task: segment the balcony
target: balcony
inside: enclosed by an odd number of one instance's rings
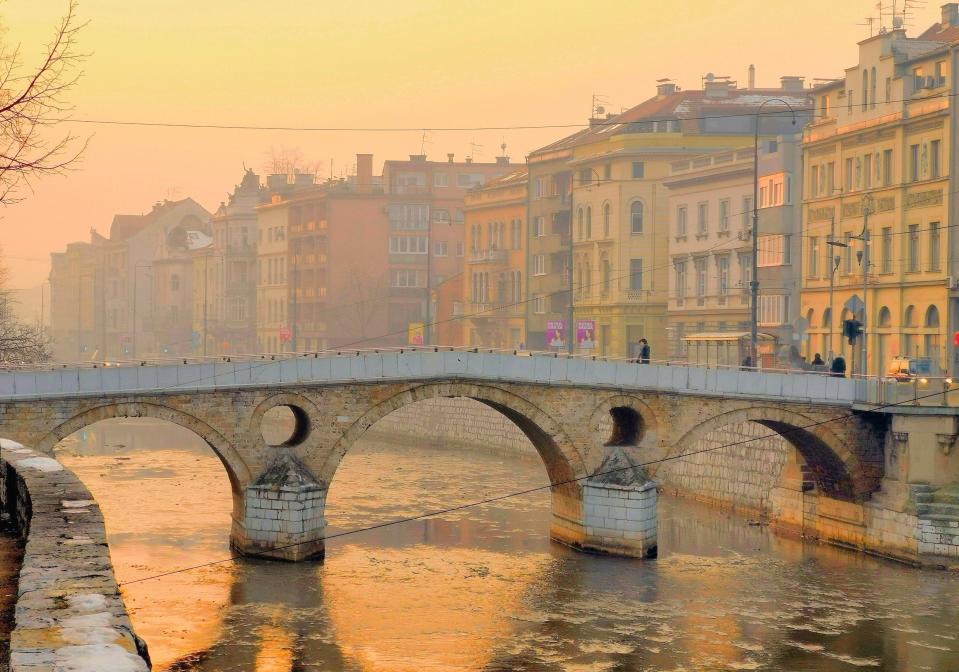
[[[505,262],[507,257],[506,250],[500,249],[490,249],[488,250],[471,250],[470,252],[469,263],[488,263]]]

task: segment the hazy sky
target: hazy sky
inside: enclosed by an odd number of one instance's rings
[[[698,88],[705,72],[729,75],[745,84],[747,65],[756,63],[758,85],[775,87],[781,74],[821,78],[838,76],[856,60],[856,42],[870,35],[863,18],[876,12],[874,0],[670,0],[608,0],[602,4],[556,0],[487,0],[480,2],[409,0],[286,0],[271,3],[260,0],[81,0],[80,13],[89,23],[80,37],[83,49],[92,53],[73,97],[76,118],[285,126],[430,128],[584,123],[594,93],[606,96],[608,110],[619,111],[653,95],[656,78],[671,77],[685,88]],[[421,132],[287,132],[145,128],[74,124],[70,129],[93,137],[82,163],[74,173],[41,181],[27,200],[0,213],[0,240],[17,288],[41,283],[48,274],[47,254],[74,240],[87,239],[91,226],[107,234],[113,213],[141,213],[159,199],[191,196],[212,211],[241,177],[243,164],[261,172],[271,148],[298,148],[303,156],[340,175],[358,152],[374,152],[377,173],[384,158],[402,158],[421,149]],[[431,132],[425,149],[432,157],[466,156],[475,141],[477,160],[492,160],[504,140],[514,160],[573,129],[480,132]],[[5,0],[0,9],[8,40],[20,42],[28,56],[37,58],[67,0]],[[939,3],[915,11],[912,35],[939,19]]]

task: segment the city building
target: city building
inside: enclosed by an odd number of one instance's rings
[[[953,137],[956,86],[952,72],[959,32],[959,5],[951,3],[942,6],[942,21],[913,39],[900,28],[884,31],[859,43],[859,62],[846,70],[844,78],[814,88],[816,116],[805,132],[803,150],[806,175],[804,195],[804,275],[801,298],[803,315],[809,326],[807,353],[843,354],[853,373],[882,374],[893,356],[930,357],[933,368],[956,372],[951,334],[957,330],[959,259],[959,237],[955,230],[956,214]],[[865,323],[865,336],[851,345],[843,333],[844,324],[852,318]],[[862,369],[861,348],[865,338],[868,361]],[[864,240],[869,240],[867,267]]]
[[[706,153],[751,147],[758,109],[763,105],[761,135],[773,138],[791,128],[801,128],[809,100],[800,77],[783,77],[781,88],[756,88],[751,70],[749,86],[741,88],[732,80],[706,75],[702,90],[682,91],[670,81],[659,81],[656,96],[618,115],[592,118],[588,128],[530,154],[530,239],[532,313],[529,324],[531,346],[567,347],[558,327],[564,328],[578,351],[617,357],[635,356],[640,338],[648,338],[655,358],[667,354],[667,317],[669,274],[669,197],[664,183],[670,176],[673,164]],[[575,314],[562,316],[563,294],[572,291]],[[572,222],[571,237],[565,237],[563,206]],[[573,279],[565,273],[572,257]]]
[[[89,243],[71,243],[65,252],[51,254],[51,332],[55,357],[70,360],[117,360],[160,355],[163,347],[171,348],[174,342],[160,343],[160,335],[154,324],[156,319],[154,261],[169,241],[189,232],[207,232],[209,213],[191,198],[156,203],[149,213],[141,215],[116,215],[113,219],[108,237],[91,230]]]
[[[428,343],[436,342],[436,330],[431,326],[453,319],[452,313],[438,312],[434,289],[464,271],[464,198],[469,190],[494,178],[517,169],[504,154],[491,163],[476,162],[470,158],[458,163],[450,153],[445,162],[430,161],[422,155],[411,155],[408,161],[388,160],[383,165],[383,185],[387,199],[389,260],[388,279],[388,334],[383,343],[398,345],[421,339]]]
[[[197,253],[208,249],[212,244],[212,237],[202,230],[187,229],[178,225],[167,234],[156,253],[152,265],[152,304],[149,330],[153,332],[158,352],[161,356],[179,356],[193,354],[197,344],[193,328],[193,312],[195,296],[194,277],[194,260]]]
[[[739,365],[748,352],[751,328],[752,229],[754,182],[754,149],[748,148],[719,152],[673,162],[666,186],[669,190],[669,257],[673,271],[669,276],[667,352],[670,359],[686,358],[686,338],[694,337],[698,341],[711,338],[718,354],[725,343],[737,339],[747,344],[747,351],[733,358],[721,357],[713,363]],[[800,290],[801,134],[763,139],[759,146],[758,275],[759,282],[758,329],[771,338],[761,340],[759,349],[764,365],[791,364],[800,350],[802,330],[794,329]]]
[[[465,288],[463,312],[468,345],[498,348],[516,348],[526,341],[526,321],[527,235],[526,226],[528,174],[523,168],[491,180],[467,193],[464,200],[466,263],[466,270],[463,275]]]

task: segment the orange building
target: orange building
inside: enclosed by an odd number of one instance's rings
[[[465,197],[464,205],[465,219],[466,269],[464,275],[464,313],[468,345],[502,348],[515,348],[526,342],[526,287],[527,267],[526,240],[528,172],[523,168],[506,174],[470,191]]]

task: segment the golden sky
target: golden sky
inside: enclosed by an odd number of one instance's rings
[[[284,126],[428,128],[584,123],[594,94],[603,94],[612,112],[653,96],[656,78],[671,77],[685,88],[698,88],[705,72],[728,75],[745,84],[747,65],[755,62],[759,86],[776,86],[781,74],[821,78],[838,76],[856,60],[856,41],[869,36],[863,17],[876,13],[874,0],[671,0],[611,0],[601,3],[559,0],[487,0],[480,2],[417,0],[284,0],[272,3],[252,0],[80,0],[81,18],[90,22],[81,35],[81,48],[92,53],[73,97],[75,118]],[[77,171],[37,183],[34,194],[0,214],[0,240],[17,288],[44,282],[49,269],[47,255],[73,240],[87,239],[91,227],[107,233],[113,213],[141,213],[159,199],[191,196],[212,211],[241,176],[243,165],[262,171],[270,148],[298,148],[303,156],[338,174],[349,168],[356,152],[373,152],[378,173],[382,160],[419,152],[422,132],[292,132],[145,128],[71,124],[70,129],[93,137]],[[433,157],[466,156],[475,141],[477,160],[492,160],[504,140],[514,160],[573,129],[429,132],[425,151]],[[28,56],[36,58],[67,0],[8,0],[0,5],[7,40],[20,42]],[[912,34],[938,20],[940,3],[915,11]]]

